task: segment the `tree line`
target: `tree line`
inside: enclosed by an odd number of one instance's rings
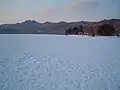
[[[112,25],[108,24],[104,24],[100,26],[98,26],[98,28],[96,32],[96,33],[92,30],[91,34],[92,33],[91,35],[94,36],[119,36],[119,32],[118,34],[115,29]],[[76,27],[67,29],[66,31],[66,35],[85,35],[85,33],[83,29],[83,27],[81,24],[79,28]],[[88,34],[89,34],[89,33],[88,32]]]
[[[74,34],[75,35],[84,34],[83,27],[84,26],[80,25],[80,28],[74,27],[75,28],[70,28],[67,30],[66,31],[66,35],[71,35],[69,34],[73,35]]]

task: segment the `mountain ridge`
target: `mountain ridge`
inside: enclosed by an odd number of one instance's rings
[[[117,29],[119,29],[120,27],[120,19],[104,19],[104,20],[93,22],[86,21],[70,22],[61,21],[54,23],[56,22],[47,22],[49,21],[42,23],[38,22],[40,21],[32,20],[27,20],[20,23],[10,24],[4,24],[0,25],[0,34],[61,34],[59,35],[63,34],[61,35],[65,34],[66,29],[76,27],[80,27],[78,26],[83,25],[84,27],[84,31],[90,31],[90,27],[93,26],[93,27],[95,26],[97,27],[102,24],[111,24]],[[11,31],[15,31],[14,33]]]

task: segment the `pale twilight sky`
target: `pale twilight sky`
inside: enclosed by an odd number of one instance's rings
[[[40,22],[51,21],[51,22],[68,21],[81,21],[85,20],[90,21],[96,21],[104,19],[119,18],[120,18],[120,0],[0,0],[0,23],[4,24],[5,23],[12,23],[21,22],[25,20],[36,20]]]

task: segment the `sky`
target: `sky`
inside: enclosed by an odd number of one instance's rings
[[[74,21],[96,21],[106,19],[116,18],[120,18],[120,0],[0,0],[0,24],[11,23],[22,22],[26,20],[35,20],[41,22],[47,22],[45,21],[54,22],[65,21],[69,22]]]

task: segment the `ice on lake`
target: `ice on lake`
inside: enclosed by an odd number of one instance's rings
[[[99,37],[75,36],[45,35],[0,35],[0,90],[120,90],[120,38],[112,37]]]

